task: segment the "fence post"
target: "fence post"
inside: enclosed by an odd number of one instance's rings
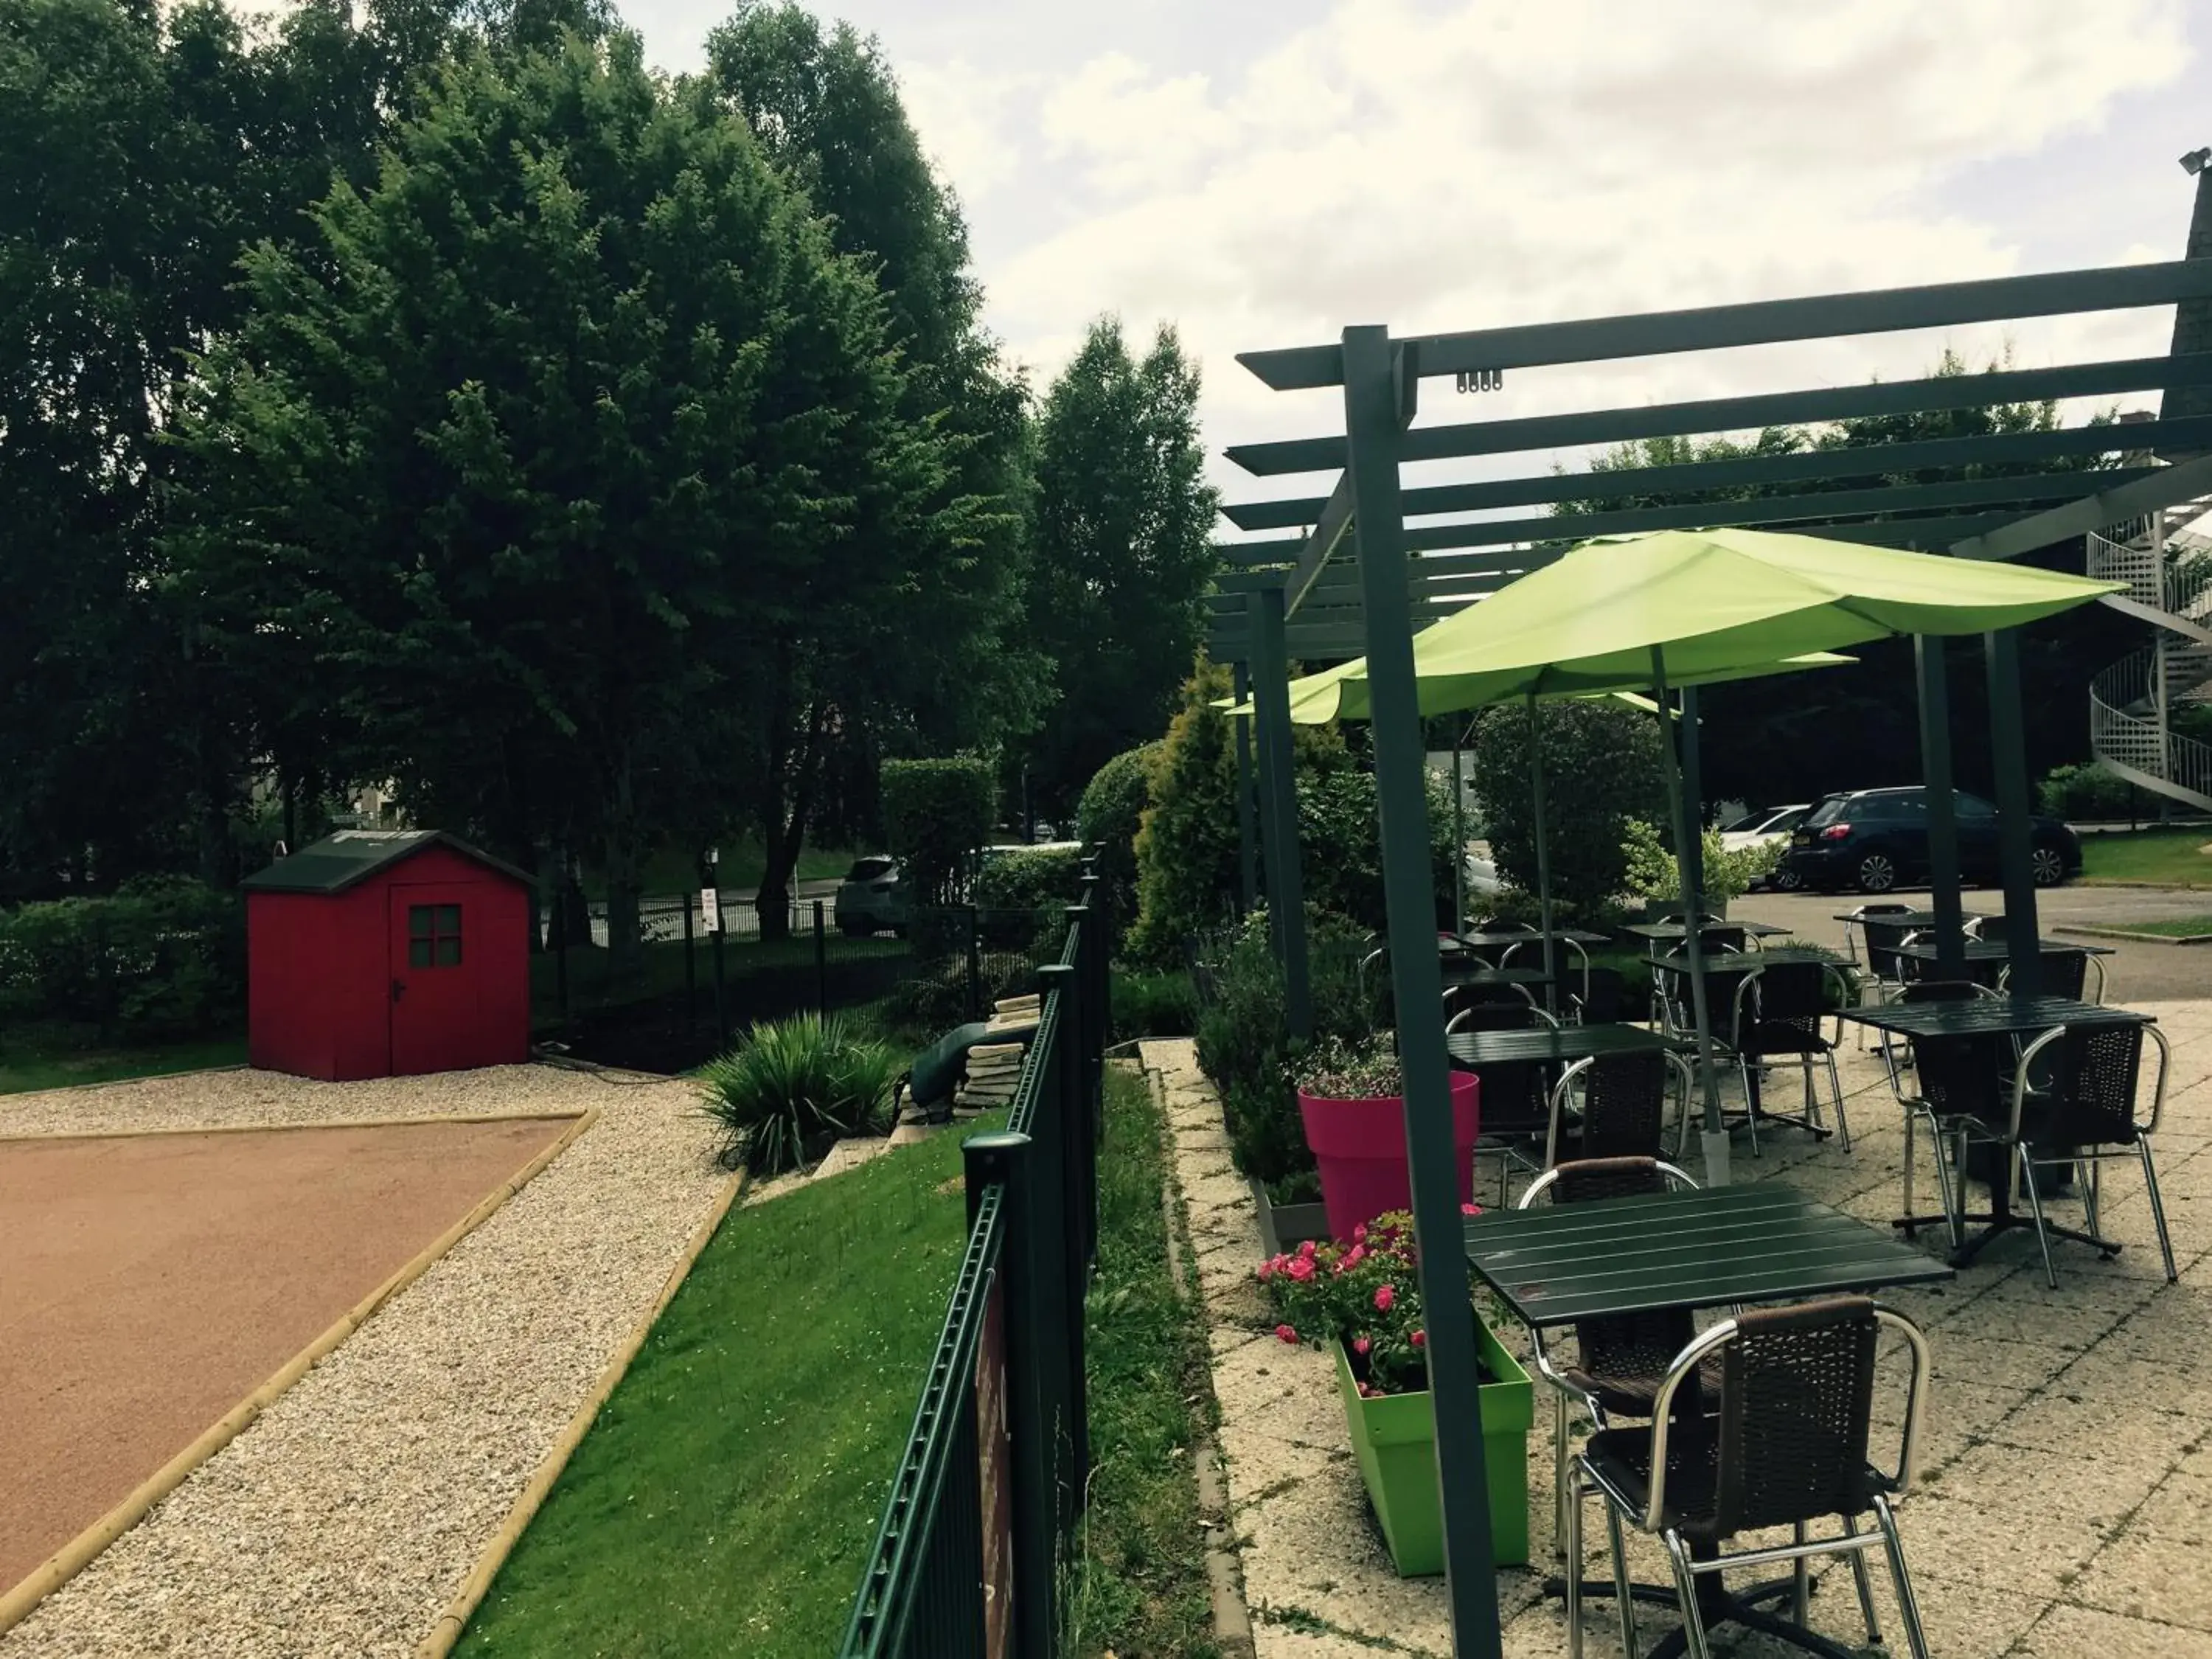
[[[568,967],[568,898],[564,862],[562,866],[563,877],[556,882],[551,908],[551,924],[553,930],[556,957],[556,1005],[559,1025],[564,1038],[568,1035],[569,997]]]
[[[726,1012],[724,945],[726,930],[726,911],[719,901],[718,894],[716,924],[713,931],[711,949],[714,986],[714,1000],[717,1047],[718,1050],[727,1048],[729,1031]]]
[[[1055,1652],[1058,1627],[1057,1575],[1065,1534],[1061,1501],[1054,1492],[1058,1364],[1052,1322],[1063,1299],[1050,1272],[1044,1245],[1054,1230],[1042,1224],[1050,1209],[1048,1194],[1040,1190],[1035,1145],[1030,1136],[1010,1131],[970,1136],[962,1146],[970,1226],[988,1183],[1003,1181],[1004,1240],[1000,1261],[1006,1281],[1005,1328],[1012,1472],[1013,1595],[1014,1653],[1023,1659],[1046,1659]]]
[[[982,1006],[983,1002],[980,933],[980,910],[972,903],[966,907],[967,922],[967,968],[969,994],[969,1019],[974,1021],[983,1019]]]
[[[823,902],[818,898],[811,902],[812,921],[817,989],[817,1011],[825,1019],[830,1012],[830,996]]]
[[[683,935],[684,945],[686,1024],[686,1036],[696,1035],[696,969],[695,951],[695,929],[692,894],[687,890],[683,896]]]
[[[1090,1465],[1085,1363],[1085,1298],[1096,1227],[1091,1181],[1091,1139],[1079,1105],[1085,1091],[1085,1045],[1078,968],[1054,963],[1039,969],[1041,998],[1058,997],[1052,1052],[1044,1054],[1043,1092],[1033,1125],[1058,1168],[1037,1173],[1040,1184],[1055,1192],[1060,1224],[1048,1231],[1055,1235],[1065,1347],[1065,1413],[1062,1428],[1067,1458],[1060,1493],[1064,1528],[1071,1529],[1081,1510]]]

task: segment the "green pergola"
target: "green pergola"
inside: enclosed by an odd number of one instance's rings
[[[1288,664],[1368,659],[1383,871],[1418,1233],[1428,1307],[1467,1306],[1470,1287],[1460,1235],[1412,634],[1584,539],[1663,529],[1743,526],[1803,531],[1966,558],[2008,559],[2212,493],[2212,169],[2199,173],[2188,254],[2180,261],[1407,337],[1375,325],[1345,328],[1338,343],[1243,354],[1238,361],[1273,390],[1342,388],[1343,434],[1231,447],[1227,456],[1254,476],[1336,473],[1328,494],[1230,505],[1224,513],[1241,531],[1294,533],[1224,544],[1209,626],[1211,654],[1232,664],[1255,716],[1236,722],[1248,899],[1263,884],[1295,1030],[1310,1019],[1291,763]],[[2161,356],[1413,428],[1423,382],[1449,376],[1463,392],[1498,388],[1507,373],[1710,349],[2178,304],[2172,350]],[[2160,392],[2160,416],[2145,423],[1960,438],[1637,469],[1405,487],[1402,465],[1866,416]],[[1470,1326],[1431,1320],[1429,1347],[1456,1652],[1469,1656],[1500,1652]],[[1984,636],[2013,984],[2032,991],[2040,981],[2016,635]],[[1965,977],[1946,667],[1941,641],[1915,642],[1940,974]],[[1752,487],[1775,491],[1750,501],[1553,514],[1551,504]],[[2122,451],[2123,465],[2094,472],[2034,470],[2038,465]],[[1996,466],[2014,475],[1893,483],[1899,474]],[[1683,741],[1695,742],[1695,691],[1684,690]]]

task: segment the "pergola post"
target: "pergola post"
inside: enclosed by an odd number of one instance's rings
[[[1342,337],[1347,460],[1364,622],[1382,854],[1413,1204],[1428,1339],[1426,1348],[1441,1491],[1447,1581],[1455,1654],[1462,1659],[1499,1659],[1501,1643],[1484,1449],[1478,1414],[1478,1367],[1455,1147],[1428,827],[1424,747],[1415,678],[1397,449],[1414,367],[1406,362],[1404,385],[1386,328],[1372,325],[1346,328]]]
[[[1927,794],[1929,864],[1938,957],[1936,977],[1949,981],[1966,979],[1944,643],[1941,637],[1916,635],[1914,644],[1923,775]]]
[[[1233,716],[1236,761],[1237,799],[1240,858],[1240,914],[1249,915],[1258,901],[1258,850],[1254,794],[1251,718],[1239,713]],[[1233,707],[1242,708],[1251,696],[1251,678],[1248,662],[1241,658],[1233,665]]]
[[[1304,1038],[1311,1032],[1310,994],[1291,732],[1284,595],[1279,588],[1267,588],[1247,596],[1262,798],[1260,811],[1271,935],[1285,975],[1285,1024],[1292,1037]]]
[[[2032,863],[2031,805],[2025,750],[2018,655],[2018,629],[1986,633],[1984,641],[1996,802],[1998,812],[2010,990],[2015,994],[2037,995],[2041,992],[2041,958]]]
[[[1692,893],[1698,895],[1696,911],[1702,913],[1708,885],[1703,855],[1704,801],[1701,757],[1699,696],[1697,688],[1686,685],[1680,690],[1681,773],[1685,781],[1688,833],[1681,851],[1690,878],[1681,896],[1687,922],[1695,922],[1692,911]],[[1662,705],[1660,726],[1665,737],[1668,715]]]

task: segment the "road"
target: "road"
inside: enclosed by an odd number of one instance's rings
[[[2164,889],[2108,887],[2072,884],[2038,892],[2038,925],[2046,934],[2057,925],[2125,926],[2128,922],[2212,915],[2212,891]],[[2094,942],[2112,946],[2118,954],[2104,959],[2108,976],[2108,1000],[2118,1002],[2212,998],[2212,945],[2189,947],[2103,939]],[[1841,945],[1844,927],[1832,918],[1867,901],[1863,896],[1848,893],[1823,896],[1758,893],[1731,902],[1730,915],[1790,927],[1798,936],[1818,943]],[[2002,912],[2004,902],[2000,889],[1970,890],[1963,896],[1966,911]]]

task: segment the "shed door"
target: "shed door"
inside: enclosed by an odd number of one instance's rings
[[[471,960],[483,943],[473,933],[482,908],[472,902],[480,890],[464,884],[396,884],[388,890],[392,1070],[398,1074],[427,1073],[471,1066],[479,1044],[477,977]]]

